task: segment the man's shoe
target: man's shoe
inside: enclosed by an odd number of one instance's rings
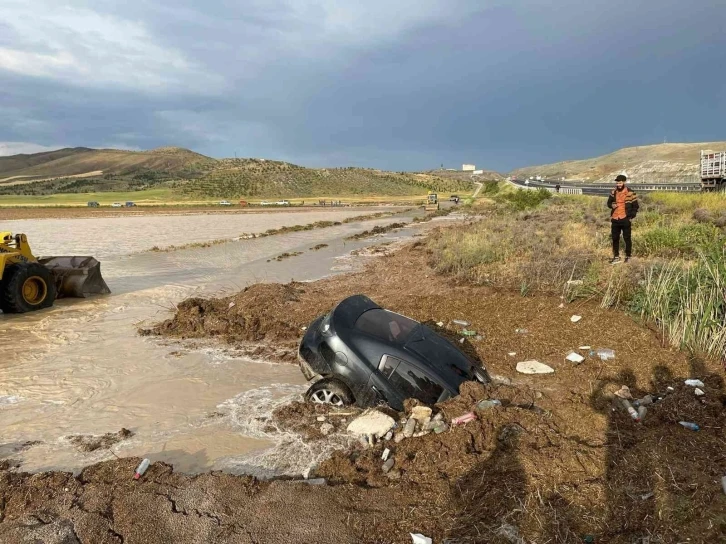
[[[610,264],[613,265],[620,264],[621,262],[621,261],[620,257],[614,257],[614,258],[610,260]]]
[[[630,258],[631,257],[627,256],[624,261],[626,264],[630,262]]]

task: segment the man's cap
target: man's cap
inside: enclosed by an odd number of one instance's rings
[[[617,176],[615,180],[617,182],[625,182],[627,178],[626,177],[625,175],[621,174]]]

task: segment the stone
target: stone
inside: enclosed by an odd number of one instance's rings
[[[383,463],[382,467],[382,471],[385,473],[389,472],[393,467],[395,463],[395,458],[391,457]]]
[[[695,388],[694,392],[696,396],[700,396],[698,397],[705,395],[705,393],[702,389],[698,388]]]
[[[573,315],[570,320],[571,320],[572,323],[576,323],[580,321],[582,318],[582,316],[577,315]]]
[[[585,359],[584,357],[574,352],[571,352],[568,356],[567,354],[566,360],[572,362],[576,364],[578,364],[582,363]]]
[[[412,409],[411,414],[411,418],[420,421],[418,422],[423,422],[426,418],[430,418],[432,414],[432,409],[426,406],[417,406]]]
[[[324,423],[320,428],[320,432],[325,436],[327,436],[332,433],[335,429],[333,425],[329,423]]]
[[[347,431],[353,434],[361,436],[368,435],[379,437],[385,436],[395,425],[394,419],[387,415],[375,409],[371,409],[366,411],[356,418],[351,421],[347,427]]]
[[[494,375],[490,375],[491,382],[495,384],[504,385],[512,385],[512,380],[509,378],[504,376],[493,374]]]
[[[317,419],[318,422],[324,422],[326,420],[325,416],[318,416]]]
[[[526,374],[550,374],[555,372],[554,369],[545,364],[539,362],[535,360],[530,360],[517,363],[516,370],[521,373]]]

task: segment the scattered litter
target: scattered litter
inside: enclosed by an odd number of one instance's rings
[[[326,418],[324,417],[326,416],[319,416],[316,418],[318,422],[324,422]]]
[[[705,385],[701,380],[695,379],[687,379],[689,380],[685,380],[685,384],[692,387],[702,388],[706,386]]]
[[[140,478],[146,471],[150,465],[150,460],[147,458],[145,458],[136,469],[135,472],[133,479],[137,480],[141,479]]]
[[[630,391],[628,386],[624,385],[619,390],[615,392],[616,396],[622,399],[632,399],[632,395]]]
[[[574,363],[578,364],[582,363],[585,359],[584,357],[574,352],[571,352],[565,359]]]
[[[647,407],[640,405],[637,410],[638,420],[642,422],[647,412]]]
[[[417,534],[411,533],[410,532],[410,536],[411,536],[413,540],[413,544],[433,544],[433,543],[432,539],[424,536],[424,535],[416,533]]]
[[[583,284],[583,280],[579,279],[577,280],[568,280],[566,284],[571,286],[574,285],[581,285]]]
[[[633,407],[627,399],[621,397],[620,401],[623,406],[628,412],[632,419],[637,422],[640,421],[639,413]]]
[[[387,459],[383,465],[382,466],[382,470],[385,474],[386,473],[392,469],[395,463],[395,459],[392,457],[388,459]]]
[[[646,395],[646,396],[640,399],[635,400],[633,403],[634,406],[645,406],[653,404],[654,400],[652,396],[650,395]]]
[[[527,330],[529,329],[519,328],[515,330],[515,333],[520,334],[526,334],[530,331]]]
[[[442,421],[437,421],[433,423],[436,426],[434,426],[433,430],[435,434],[440,434],[448,430],[450,428],[449,427],[446,422]]]
[[[376,410],[368,410],[356,418],[351,421],[347,428],[347,431],[357,435],[373,435],[379,437],[383,436],[395,426],[395,421],[389,416]]]
[[[702,389],[698,388],[695,388],[694,392],[696,396],[704,396],[705,394],[705,393]]]
[[[307,326],[305,326],[301,327],[302,332],[303,331],[306,331],[307,330]]]
[[[699,431],[700,427],[696,424],[691,422],[682,421],[678,421],[680,422],[678,423],[687,429],[694,431]]]
[[[615,357],[615,353],[612,349],[604,348],[599,348],[593,353],[598,356],[601,360],[606,361],[610,359],[614,359]]]
[[[487,400],[482,400],[476,404],[477,409],[483,410],[503,405],[499,399],[489,399]]]
[[[443,327],[444,325],[444,323],[442,322],[438,322],[435,324],[439,327]]]
[[[477,335],[475,338],[475,340],[479,341],[483,340],[483,336],[481,335]]]
[[[517,363],[516,370],[521,373],[526,374],[549,374],[554,373],[554,369],[545,364],[539,362],[535,360],[530,360],[526,361]]]
[[[594,535],[589,535],[589,534],[583,536],[583,542],[586,544],[593,544],[595,543],[595,539]]]
[[[646,500],[654,496],[654,494],[653,492],[649,492],[649,493],[641,495],[641,500]]]
[[[673,392],[674,390],[674,388],[670,386],[668,386],[667,389],[669,392]]]
[[[233,308],[235,305],[235,301],[234,303],[233,301],[229,303],[228,308],[229,309]]]
[[[466,327],[470,325],[470,322],[463,320],[453,320],[452,323],[464,327]]]
[[[463,344],[465,340],[465,338],[461,338],[459,341],[459,343]]]
[[[508,355],[512,357],[516,356],[518,354],[515,352],[509,352]]]
[[[463,329],[462,334],[465,336],[476,336],[476,331]]]
[[[504,385],[512,385],[512,381],[510,378],[500,375],[494,374],[490,375],[490,376],[492,383]]]
[[[587,351],[591,350],[591,346],[587,345],[588,346],[580,346],[578,350]]]
[[[473,413],[475,412],[470,412],[456,418],[452,419],[452,425],[460,425],[477,419],[477,416]]]
[[[721,481],[723,490],[726,495],[726,476],[723,476]]]
[[[332,433],[335,429],[335,428],[332,424],[328,423],[324,423],[320,428],[320,432],[325,436],[327,436]]]
[[[571,320],[572,323],[576,323],[580,321],[582,318],[582,316],[577,315],[573,315],[570,320]]]
[[[427,418],[430,418],[432,414],[432,409],[426,406],[415,406],[411,411],[411,418],[415,420],[422,421]]]
[[[295,482],[304,483],[310,485],[326,485],[326,482],[327,483],[325,478],[314,478],[316,479],[295,480],[294,479]]]
[[[393,438],[393,433],[394,432],[390,431],[384,435],[383,440],[387,440],[385,441],[391,440],[392,436]]]
[[[565,306],[564,302],[563,304],[562,302],[559,306],[560,309],[564,308]]]
[[[416,420],[413,418],[409,418],[404,427],[403,432],[403,436],[407,438],[408,438],[412,437],[415,431],[416,424]]]
[[[386,461],[388,458],[390,454],[390,450],[391,449],[387,448],[383,450],[382,457],[381,457],[383,461]]]

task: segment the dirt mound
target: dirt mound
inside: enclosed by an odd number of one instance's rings
[[[273,420],[281,430],[294,432],[300,435],[306,440],[320,440],[333,433],[343,433],[351,419],[359,414],[362,410],[352,407],[341,409],[326,405],[307,402],[294,401],[275,410],[272,415]]]
[[[107,433],[101,436],[91,435],[73,435],[68,437],[68,440],[77,447],[80,451],[89,452],[104,448],[108,448],[122,441],[132,437],[134,433],[127,429],[123,428],[116,433]]]

